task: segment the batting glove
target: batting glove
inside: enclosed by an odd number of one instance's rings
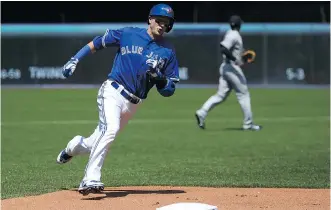
[[[154,79],[159,80],[164,80],[165,78],[165,76],[157,69],[158,63],[158,61],[154,59],[148,59],[147,58],[146,63],[148,66],[148,70],[146,71],[149,76]]]
[[[64,66],[62,72],[63,76],[67,78],[73,74],[79,61],[77,58],[72,57]]]
[[[166,78],[160,71],[154,70],[156,71],[152,70],[148,70],[147,73],[148,75],[149,73],[150,77],[156,80],[165,80]]]

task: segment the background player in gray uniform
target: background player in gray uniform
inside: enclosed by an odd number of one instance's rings
[[[246,79],[240,66],[241,66],[248,61],[248,57],[243,56],[243,43],[242,38],[239,32],[242,22],[241,18],[235,15],[230,17],[229,24],[230,22],[231,29],[227,31],[222,42],[220,43],[221,47],[221,51],[223,55],[223,61],[220,67],[220,74],[218,90],[216,94],[212,96],[205,102],[201,108],[197,110],[195,115],[197,120],[198,126],[203,129],[205,128],[205,120],[209,111],[217,105],[224,101],[228,96],[232,89],[234,89],[236,93],[238,101],[240,105],[244,115],[243,128],[245,130],[259,130],[263,127],[253,124],[252,114],[251,107],[250,96],[247,85]]]
[[[112,68],[107,80],[103,83],[99,90],[97,98],[97,103],[99,111],[99,122],[94,131],[89,137],[85,137],[78,135],[72,138],[68,143],[65,149],[60,152],[57,158],[57,163],[62,164],[66,163],[75,156],[82,155],[89,155],[89,160],[86,166],[85,173],[78,189],[79,193],[86,195],[90,193],[97,193],[104,189],[104,185],[101,181],[101,171],[105,159],[108,153],[110,145],[114,140],[120,130],[122,130],[135,113],[142,100],[147,98],[148,93],[153,86],[156,86],[158,92],[165,97],[169,97],[173,95],[175,91],[175,83],[179,81],[178,64],[174,49],[163,37],[164,33],[168,32],[172,29],[174,22],[174,12],[171,7],[165,4],[158,4],[151,9],[148,20],[148,29],[143,28],[127,27],[115,30],[111,30],[107,29],[104,35],[95,37],[91,42],[86,45],[63,66],[63,75],[67,77],[71,76],[74,72],[79,61],[84,57],[96,51],[113,46],[119,47],[114,62]],[[91,71],[96,71],[99,69],[91,69]]]

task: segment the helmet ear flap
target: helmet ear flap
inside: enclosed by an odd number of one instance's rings
[[[167,28],[166,32],[168,33],[172,30],[174,22],[173,18],[171,21],[170,19],[170,23],[168,27]]]
[[[149,20],[151,16],[148,16],[147,22],[148,26],[150,24],[149,21]]]

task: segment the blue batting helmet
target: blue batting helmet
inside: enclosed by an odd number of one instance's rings
[[[150,9],[149,17],[153,16],[157,16],[168,17],[170,19],[170,23],[166,31],[167,32],[169,32],[172,28],[175,20],[174,17],[174,12],[172,8],[169,5],[165,4],[158,4],[154,6],[153,6],[151,10]]]

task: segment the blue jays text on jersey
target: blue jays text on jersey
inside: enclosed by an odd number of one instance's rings
[[[111,46],[118,46],[119,48],[113,62],[112,70],[108,76],[108,78],[117,82],[124,86],[124,88],[141,99],[145,99],[149,91],[154,85],[153,81],[147,76],[146,71],[153,68],[163,73],[168,78],[179,80],[178,65],[174,50],[164,39],[158,40],[153,40],[146,31],[148,29],[132,27],[126,27],[116,30],[107,30],[103,36],[93,40],[95,42],[101,38],[101,43],[103,48]],[[96,42],[94,46],[99,46]]]

